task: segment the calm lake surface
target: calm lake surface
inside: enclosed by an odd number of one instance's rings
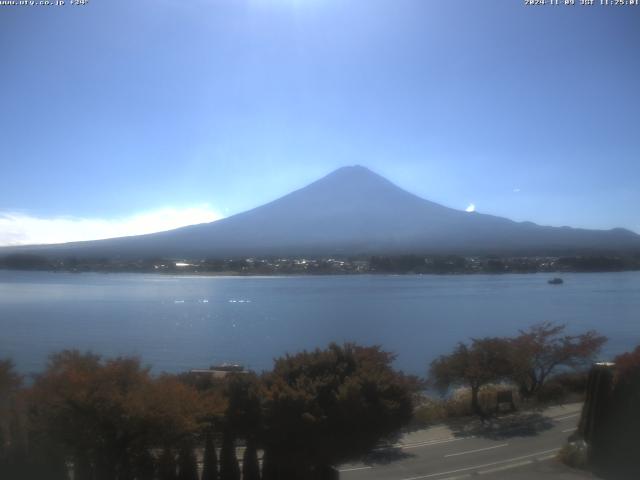
[[[377,344],[397,353],[396,366],[410,373],[425,375],[427,363],[438,355],[449,351],[457,342],[475,336],[511,335],[535,322],[546,320],[566,323],[572,333],[594,328],[610,337],[602,356],[605,360],[640,343],[640,272],[562,275],[565,285],[548,285],[549,274],[499,275],[397,276],[209,277],[125,274],[22,272],[0,270],[0,357],[12,357],[21,373],[40,371],[50,353],[66,348],[89,349],[108,356],[137,354],[156,371],[176,372],[223,362],[238,362],[258,371],[271,368],[273,358],[291,352],[323,346],[332,341],[356,341],[362,344]]]

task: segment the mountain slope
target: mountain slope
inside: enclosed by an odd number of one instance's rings
[[[382,177],[363,167],[356,166],[342,168],[311,184],[263,206],[217,221],[149,235],[51,246],[25,247],[20,249],[56,256],[71,255],[94,257],[145,257],[158,256],[180,258],[318,255],[394,254],[404,253],[535,254],[630,251],[640,251],[640,236],[625,229],[592,230],[540,226],[529,222],[519,223],[500,217],[451,209],[423,199],[403,190]]]

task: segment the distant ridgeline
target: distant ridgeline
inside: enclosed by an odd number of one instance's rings
[[[269,258],[186,260],[160,258],[140,259],[79,258],[75,257],[59,258],[50,258],[40,255],[24,253],[13,253],[0,257],[0,268],[18,270],[66,271],[73,272],[132,272],[243,275],[277,275],[300,274],[318,275],[339,274],[449,274],[500,273],[571,272],[607,272],[640,270],[640,255],[616,256],[597,255],[591,256],[542,257],[517,257],[481,256],[467,257],[451,255],[443,256],[404,255],[396,256],[376,256],[356,258]]]

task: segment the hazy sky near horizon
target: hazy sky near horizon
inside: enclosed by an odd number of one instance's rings
[[[43,7],[0,7],[0,72],[0,244],[39,243],[144,233],[228,216],[273,200],[344,165],[362,164],[423,197],[460,210],[474,204],[477,211],[545,224],[598,228],[625,227],[640,233],[640,54],[640,6],[524,6],[522,1],[324,0],[108,0],[92,0],[85,6]]]

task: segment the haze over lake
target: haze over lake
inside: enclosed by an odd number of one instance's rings
[[[177,372],[224,362],[238,362],[258,371],[271,368],[273,358],[290,352],[322,346],[331,341],[356,341],[362,344],[378,344],[397,353],[396,366],[408,372],[424,376],[428,361],[452,348],[456,342],[475,336],[511,335],[533,323],[545,320],[567,323],[572,333],[595,329],[610,337],[602,356],[605,360],[640,343],[640,272],[580,274],[564,274],[564,286],[547,285],[550,274],[382,276],[215,277],[123,274],[24,272],[0,270],[0,357],[11,357],[23,373],[38,371],[45,365],[47,354],[66,348],[89,349],[104,355],[138,355],[155,370]]]

